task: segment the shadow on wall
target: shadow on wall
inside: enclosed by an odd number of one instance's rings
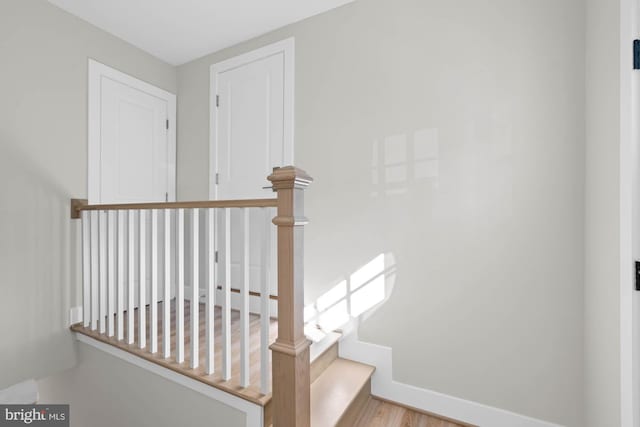
[[[70,304],[79,297],[74,287],[78,282],[78,261],[70,255],[76,253],[79,235],[69,218],[69,196],[52,176],[47,176],[30,160],[29,156],[17,149],[16,144],[4,135],[0,135],[0,235],[0,333],[3,341],[0,350],[0,365],[12,368],[0,370],[0,389],[28,378],[40,378],[75,365],[75,354],[72,338],[68,329]],[[58,165],[63,169],[69,165]]]
[[[321,296],[313,303],[305,307],[304,316],[306,336],[316,342],[321,340],[327,333],[340,329],[344,331],[351,329],[354,325],[355,321],[364,320],[388,300],[393,290],[396,274],[396,267],[393,255],[383,253],[375,257],[354,272],[343,279]]]

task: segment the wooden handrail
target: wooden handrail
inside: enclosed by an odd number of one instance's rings
[[[160,202],[144,203],[122,204],[107,204],[89,205],[86,199],[71,199],[71,219],[79,219],[81,211],[110,210],[138,210],[161,209],[187,209],[210,208],[254,208],[277,207],[277,198],[269,199],[258,199],[224,200],[191,201],[179,202]]]

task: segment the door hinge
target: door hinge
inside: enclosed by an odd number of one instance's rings
[[[633,69],[636,70],[640,70],[640,40],[636,39],[633,43]]]
[[[168,131],[169,127],[169,119],[166,119],[166,128]]]
[[[165,192],[165,202],[168,202],[168,192]]]
[[[219,173],[216,173],[215,176],[215,184],[218,185],[219,183]]]
[[[217,263],[218,263],[218,253],[217,249],[214,253],[214,262]]]
[[[220,105],[220,96],[218,95],[216,95],[216,107],[219,107]]]

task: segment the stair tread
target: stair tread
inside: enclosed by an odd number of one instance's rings
[[[345,359],[338,358],[318,377],[311,387],[311,427],[334,427],[372,375],[376,367]]]

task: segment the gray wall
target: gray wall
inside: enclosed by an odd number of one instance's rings
[[[296,36],[296,163],[317,177],[308,194],[307,277],[309,302],[380,252],[393,253],[399,273],[391,300],[361,327],[366,340],[393,346],[397,380],[568,425],[584,425],[619,425],[618,230],[619,121],[618,74],[619,9],[606,0],[517,1],[363,0],[179,67],[172,67],[41,0],[3,0],[0,15],[0,237],[0,367],[0,388],[29,377],[41,377],[80,364],[40,382],[43,400],[68,400],[89,412],[84,395],[115,374],[149,388],[172,388],[165,381],[82,345],[77,354],[67,328],[68,306],[79,304],[77,268],[70,255],[79,236],[68,220],[68,198],[86,196],[86,65],[88,56],[170,91],[179,91],[178,191],[180,199],[200,199],[208,196],[208,67],[212,63],[290,36]],[[407,177],[394,184],[374,184],[373,172],[384,182],[385,166],[373,168],[373,147],[390,149],[422,137],[437,141],[438,151],[421,179],[414,176],[420,162],[409,151],[403,160]],[[122,387],[118,396],[106,385],[96,390],[103,400],[133,397]],[[163,399],[201,399],[174,387]],[[134,408],[128,415],[142,422],[143,413]],[[577,64],[586,63],[586,81]],[[586,84],[586,150],[584,141]],[[241,419],[231,410],[229,420]]]
[[[150,426],[211,427],[242,427],[246,425],[245,415],[241,412],[209,398],[176,383],[121,360],[85,344],[78,343],[78,367],[39,381],[40,403],[69,403],[71,411],[71,426],[76,427]]]
[[[69,306],[79,305],[78,268],[71,255],[78,238],[77,231],[69,219],[69,198],[87,196],[87,61],[90,57],[170,91],[176,92],[176,72],[175,68],[41,0],[2,0],[0,7],[0,199],[0,364],[0,389],[27,378],[39,378],[75,365],[75,353],[68,327]]]
[[[583,426],[584,214],[584,60],[585,5],[582,0],[464,0],[361,0],[179,67],[178,196],[182,199],[207,198],[210,64],[293,35],[296,41],[296,163],[317,179],[307,194],[306,290],[308,303],[380,253],[391,253],[396,260],[397,276],[393,296],[361,328],[362,339],[393,347],[395,380],[570,426]],[[425,142],[439,148],[426,161],[412,148]],[[396,156],[397,167],[388,167],[375,160],[374,150]]]
[[[619,236],[620,216],[620,48],[620,18],[619,1],[603,0],[587,0],[586,111],[586,128],[585,273],[585,419],[589,427],[620,426],[620,240]]]

